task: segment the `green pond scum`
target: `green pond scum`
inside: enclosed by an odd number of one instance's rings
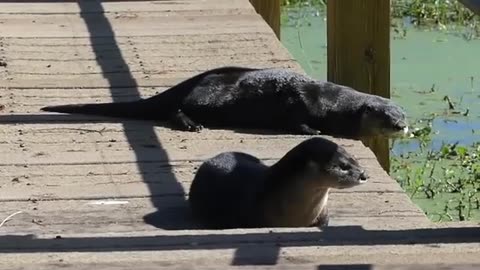
[[[409,117],[411,134],[407,137],[391,140],[391,175],[423,210],[432,221],[451,221],[480,220],[480,19],[457,1],[437,0],[392,0],[391,45],[391,98],[405,108]],[[281,39],[283,43],[308,74],[315,78],[325,80],[327,72],[326,23],[326,0],[283,0]]]

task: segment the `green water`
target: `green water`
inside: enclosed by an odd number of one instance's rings
[[[432,133],[428,136],[429,140],[423,150],[419,148],[420,140],[413,138],[394,142],[391,151],[392,157],[397,158],[393,162],[408,162],[417,167],[423,164],[424,152],[430,150],[439,150],[445,142],[468,146],[480,141],[480,39],[468,40],[463,37],[469,30],[461,29],[444,31],[436,30],[423,30],[407,26],[405,37],[392,30],[391,35],[391,91],[393,100],[405,108],[411,125],[421,127],[430,122],[432,126]],[[314,10],[307,9],[283,14],[281,34],[282,42],[302,66],[307,73],[315,78],[325,80],[327,75],[326,21],[324,15]],[[437,220],[448,202],[466,194],[444,192],[439,194],[433,199],[428,199],[419,192],[412,198],[429,216],[432,220]],[[469,187],[468,192],[474,191],[473,199],[480,199],[480,187]],[[470,218],[480,220],[480,209],[473,209]],[[400,169],[391,173],[399,180],[405,172]],[[423,152],[414,160],[409,160],[408,153]],[[444,99],[447,95],[454,107],[453,111]],[[454,221],[460,219],[461,214],[452,213]],[[450,203],[452,210],[459,207],[454,203]]]

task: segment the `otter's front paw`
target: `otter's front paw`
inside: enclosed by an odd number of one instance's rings
[[[329,217],[327,216],[325,217],[324,217],[318,220],[317,221],[314,225],[315,226],[321,228],[327,227],[329,223]]]
[[[200,132],[203,128],[203,126],[199,124],[196,124],[192,123],[194,124],[189,126],[189,130],[188,131],[196,132]]]
[[[329,217],[328,208],[324,208],[322,211],[315,220],[313,224],[311,225],[313,226],[321,228],[327,227],[329,223]]]
[[[200,132],[203,128],[203,126],[192,121],[188,119],[188,121],[186,121],[182,122],[180,129],[184,130],[182,131],[196,132]]]

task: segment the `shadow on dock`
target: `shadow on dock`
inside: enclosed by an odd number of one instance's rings
[[[122,55],[121,50],[117,44],[114,31],[108,19],[105,15],[104,10],[100,1],[78,1],[82,17],[90,34],[91,45],[96,57],[97,61],[110,85],[116,85],[117,76],[113,77],[109,73],[105,71],[110,69],[110,63],[102,57],[102,52],[105,48],[105,43],[111,44],[109,50],[110,58],[114,58],[120,62],[120,65],[125,67],[126,71],[123,75],[123,84],[134,87],[125,89],[125,91],[129,90],[128,94],[134,99],[140,99],[141,95],[138,89],[138,85],[130,70],[126,61]],[[138,136],[142,136],[144,140],[150,140],[150,144],[155,149],[158,156],[168,160],[168,157],[154,131],[154,127],[150,125],[135,125],[134,128],[130,126],[132,122],[123,122],[124,131],[127,139],[138,160],[143,160],[144,147],[143,149],[133,142],[139,139]],[[147,174],[148,169],[144,167],[146,163],[138,162],[137,165],[145,183],[148,187],[152,195],[160,192],[155,184],[159,180],[155,174]],[[168,226],[176,224],[164,220],[161,212],[156,212],[145,216],[144,219],[146,223],[165,229],[176,229]],[[176,185],[178,189],[183,190],[170,169],[166,178],[173,183],[170,184]],[[187,209],[187,204],[183,196],[174,197],[182,202],[178,204],[184,206],[183,209],[177,209],[181,213],[186,213]],[[153,205],[158,209],[159,207],[158,202],[153,195],[151,198]],[[112,94],[113,102],[119,102],[118,97]],[[96,37],[100,35],[103,37],[100,45]],[[88,14],[92,9],[99,12],[94,14]],[[130,132],[135,129],[135,133]],[[106,38],[111,40],[104,40]]]
[[[187,250],[237,249],[232,265],[276,264],[279,256],[279,248],[284,247],[330,246],[354,245],[359,246],[428,244],[438,248],[440,244],[467,243],[480,243],[480,230],[476,227],[394,230],[389,231],[383,230],[366,230],[359,226],[340,226],[338,227],[327,227],[323,231],[313,232],[286,232],[264,233],[230,234],[218,230],[218,234],[198,235],[153,236],[111,237],[103,237],[99,238],[93,237],[49,239],[35,239],[33,235],[15,236],[0,236],[0,253],[53,252],[102,252],[125,251]]]

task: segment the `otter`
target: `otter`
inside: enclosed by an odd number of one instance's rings
[[[276,68],[268,68],[262,69],[230,66],[212,69],[188,79],[160,93],[149,98],[126,102],[87,104],[77,104],[42,107],[42,111],[66,113],[75,113],[113,117],[121,117],[145,120],[167,121],[172,128],[188,131],[199,131],[205,126],[211,128],[245,128],[277,130],[293,134],[312,135],[322,134],[352,138],[359,138],[364,136],[397,134],[406,127],[406,116],[402,108],[385,98],[379,96],[363,93],[349,87],[325,81],[319,81],[298,73],[286,69]]]
[[[314,226],[323,227],[328,226],[329,218],[327,204],[330,188],[343,189],[353,187],[367,182],[368,176],[357,160],[342,147],[330,140],[319,137],[313,137],[302,142],[288,152],[277,162],[271,166],[266,165],[256,157],[246,153],[238,152],[227,152],[221,153],[205,161],[198,169],[193,179],[189,193],[188,200],[192,215],[201,225],[211,229],[219,229],[265,227],[307,227]]]

